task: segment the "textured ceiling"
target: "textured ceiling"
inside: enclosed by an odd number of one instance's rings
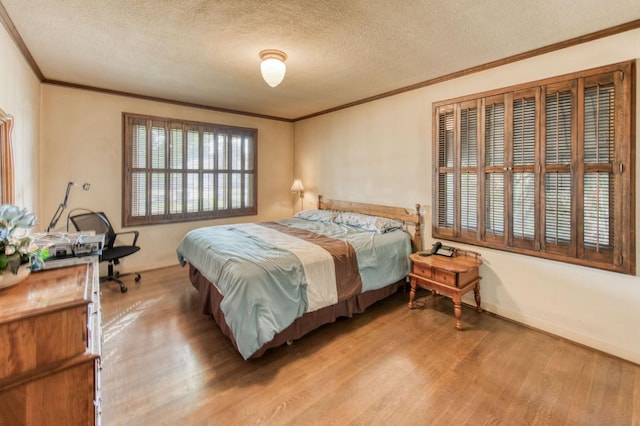
[[[262,0],[0,0],[45,80],[290,119],[295,119],[484,64],[640,19],[640,0],[445,0]],[[258,53],[264,49],[280,49],[288,54],[285,80],[276,88],[268,87],[260,77]]]

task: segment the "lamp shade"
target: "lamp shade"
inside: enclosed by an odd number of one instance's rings
[[[304,188],[302,183],[300,179],[295,179],[293,183],[291,188],[291,192],[297,192],[299,193],[304,191]]]
[[[259,55],[262,60],[261,67],[261,72],[264,80],[269,86],[274,87],[278,86],[283,81],[286,71],[286,66],[284,62],[288,56],[285,53],[278,50],[262,50]]]

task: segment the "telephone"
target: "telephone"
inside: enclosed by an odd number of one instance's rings
[[[437,242],[432,245],[431,253],[448,257],[452,257],[453,256],[455,252],[455,248],[447,246],[444,246],[441,242]]]

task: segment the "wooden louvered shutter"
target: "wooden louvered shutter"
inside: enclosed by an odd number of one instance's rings
[[[168,136],[168,127],[165,122],[157,121],[153,121],[151,127],[151,137],[149,149],[150,159],[150,181],[148,186],[150,192],[149,205],[150,215],[164,216],[166,212],[166,198],[165,198],[167,182],[167,176],[166,172],[167,162]]]
[[[613,262],[614,256],[616,199],[614,165],[616,161],[615,144],[615,103],[616,89],[612,74],[584,79],[583,102],[582,150],[583,194],[582,237],[578,248],[580,257],[607,262]]]
[[[229,187],[230,183],[229,174],[229,135],[224,132],[218,132],[216,139],[216,179],[217,197],[216,201],[217,209],[222,210],[230,209],[230,194]]]
[[[131,130],[131,138],[130,151],[131,159],[129,162],[131,165],[131,213],[131,217],[142,217],[146,216],[148,209],[146,201],[148,188],[146,178],[148,169],[147,166],[147,134],[147,120],[141,119],[132,119]]]
[[[186,156],[185,160],[186,176],[185,190],[186,194],[186,213],[196,213],[200,211],[200,203],[201,199],[199,195],[201,190],[201,180],[200,182],[202,164],[201,151],[200,128],[195,126],[188,126],[186,130]]]
[[[255,140],[252,134],[244,133],[242,136],[243,140],[242,144],[243,156],[242,174],[243,180],[243,195],[242,208],[250,208],[254,206],[255,194],[256,187],[255,184],[255,154],[256,150],[255,145]]]
[[[216,210],[216,196],[215,192],[216,176],[214,171],[216,158],[215,157],[216,153],[215,132],[209,129],[203,129],[202,132],[202,194],[202,205],[201,210],[207,212]]]
[[[433,183],[434,187],[434,207],[433,224],[436,235],[445,236],[453,236],[454,216],[454,171],[455,137],[454,108],[451,106],[436,110],[436,121],[437,125],[435,129],[437,143],[434,147],[435,171]]]
[[[184,167],[185,157],[185,150],[186,146],[185,139],[186,135],[183,126],[178,123],[170,123],[170,134],[169,155],[169,181],[168,185],[169,205],[169,214],[178,214],[184,211],[184,193],[185,175],[182,171]]]
[[[536,159],[536,148],[538,121],[537,117],[538,89],[531,89],[514,94],[512,116],[512,138],[510,163],[508,168],[511,172],[507,187],[511,192],[511,201],[510,210],[512,220],[508,222],[510,229],[510,245],[518,247],[534,248],[537,217],[536,204],[536,177],[535,173]]]
[[[461,104],[460,111],[460,168],[459,179],[460,195],[459,208],[460,216],[459,220],[460,226],[456,231],[459,235],[470,233],[472,237],[476,237],[478,230],[478,152],[479,146],[478,142],[479,138],[478,113],[478,101],[474,101],[476,100]]]
[[[484,225],[484,238],[488,241],[504,242],[505,232],[505,147],[506,140],[505,135],[505,106],[504,95],[493,98],[487,98],[484,110],[484,138],[483,143],[484,159],[484,215],[483,219]]]
[[[576,230],[572,223],[577,211],[576,202],[572,189],[574,176],[571,171],[575,155],[576,131],[575,84],[574,80],[547,86],[542,98],[543,104],[542,129],[543,133],[542,144],[542,149],[544,153],[541,172],[542,226],[543,235],[542,244],[543,250],[553,253],[560,253],[575,256],[576,250]]]

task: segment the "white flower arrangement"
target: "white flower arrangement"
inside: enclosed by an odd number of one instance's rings
[[[5,204],[0,206],[0,274],[7,270],[14,274],[18,272],[20,265],[29,263],[31,270],[36,270],[41,268],[48,254],[47,248],[38,248],[28,230],[36,224],[36,216],[25,209],[12,205]]]

